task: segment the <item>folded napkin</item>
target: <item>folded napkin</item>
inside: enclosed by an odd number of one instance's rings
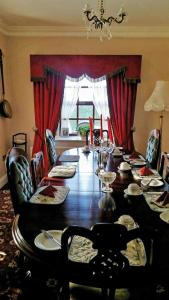
[[[142,176],[146,176],[153,175],[155,174],[151,171],[152,170],[145,166],[141,168],[136,172],[140,175]]]
[[[156,202],[157,205],[164,207],[168,207],[169,205],[169,193],[166,191],[164,191],[163,194],[161,194],[159,198],[157,198],[155,202]]]
[[[50,185],[48,186],[47,187],[38,193],[41,195],[42,195],[50,197],[55,198],[55,193],[57,190],[57,189]]]

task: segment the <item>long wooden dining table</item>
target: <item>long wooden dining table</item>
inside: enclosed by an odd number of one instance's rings
[[[140,227],[152,229],[157,231],[157,235],[155,239],[153,263],[160,277],[167,273],[169,276],[169,225],[159,218],[160,213],[152,210],[145,201],[144,195],[128,197],[124,193],[124,191],[132,181],[140,184],[140,180],[135,180],[133,176],[132,172],[119,172],[118,168],[119,164],[123,161],[123,157],[113,157],[110,152],[106,167],[106,170],[113,171],[117,174],[115,181],[112,185],[113,189],[112,195],[116,204],[116,210],[107,210],[99,208],[99,201],[103,195],[101,182],[96,174],[98,154],[96,151],[90,151],[90,153],[83,153],[83,148],[75,148],[65,152],[64,154],[73,155],[79,155],[79,162],[63,163],[61,164],[71,164],[76,165],[76,174],[71,178],[60,178],[55,184],[69,187],[69,192],[64,202],[60,204],[50,205],[52,204],[42,204],[24,203],[20,211],[20,215],[15,217],[12,230],[14,240],[18,247],[27,255],[36,260],[53,264],[53,257],[57,256],[59,251],[45,251],[36,247],[34,243],[35,238],[43,229],[47,230],[58,229],[62,230],[69,225],[77,225],[89,228],[97,223],[104,222],[108,222],[112,223],[118,220],[119,217],[124,214],[129,214]],[[155,188],[159,191],[168,190],[168,186],[165,182],[163,188]]]

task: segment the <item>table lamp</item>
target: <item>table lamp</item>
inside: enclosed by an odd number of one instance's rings
[[[162,139],[163,121],[164,111],[169,111],[169,81],[157,81],[155,85],[154,89],[151,95],[144,105],[144,110],[147,111],[161,112],[160,117],[160,146],[159,157],[160,159],[161,151]]]

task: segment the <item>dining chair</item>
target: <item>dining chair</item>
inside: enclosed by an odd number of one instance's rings
[[[118,224],[103,223],[101,224],[95,224],[92,229],[76,226],[69,226],[63,231],[61,239],[61,247],[63,254],[63,267],[65,275],[63,279],[63,299],[70,299],[70,293],[69,282],[70,282],[91,287],[99,288],[101,291],[102,299],[114,299],[115,290],[121,288],[139,288],[140,299],[145,299],[141,293],[141,291],[147,292],[151,290],[151,294],[155,291],[156,281],[153,275],[152,263],[153,253],[153,234],[149,232],[148,234],[139,228],[128,230],[124,225]],[[135,241],[137,247],[138,238],[140,238],[144,243],[146,254],[146,261],[145,265],[130,265],[128,258],[125,255],[123,251],[127,249],[127,243],[130,241]]]
[[[25,156],[23,154],[23,149],[16,148],[12,148],[8,153],[6,157],[6,166],[8,181],[12,201],[15,214],[19,212],[20,210],[21,204],[24,202],[28,202],[35,190],[34,189],[30,171],[30,167],[29,162]]]
[[[159,156],[160,144],[160,130],[158,129],[154,129],[150,132],[147,144],[146,154],[146,158],[148,165],[152,168],[156,169],[157,167],[158,160]]]
[[[56,142],[54,137],[51,131],[52,130],[46,129],[46,143],[48,155],[49,161],[51,166],[54,166],[56,164],[58,157],[56,150]]]
[[[13,147],[21,147],[19,148],[23,147],[25,151],[26,154],[27,152],[27,134],[25,133],[20,132],[22,133],[17,133],[13,135],[12,136],[12,143]]]
[[[45,176],[44,169],[44,156],[42,151],[38,151],[40,152],[35,153],[30,163],[32,179],[34,188],[36,190],[38,187],[46,185],[58,185],[59,181],[60,182],[64,180],[57,178],[53,178]]]
[[[161,154],[161,158],[160,163],[159,173],[166,182],[169,183],[169,159],[166,152],[162,152]]]
[[[101,142],[100,137],[100,129],[93,129],[93,143],[95,146],[99,146]],[[103,135],[104,141],[106,144],[107,147],[108,145],[108,130],[103,130]],[[89,138],[90,130],[87,130],[86,135],[86,145],[89,145]]]

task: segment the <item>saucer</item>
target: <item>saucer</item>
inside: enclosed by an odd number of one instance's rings
[[[60,248],[60,247],[57,243],[50,239],[45,237],[44,233],[39,233],[41,234],[37,235],[34,241],[35,246],[42,250],[50,251],[59,250]],[[54,238],[60,242],[61,242],[61,238],[62,232],[61,230],[48,230],[48,231]]]
[[[135,194],[128,193],[128,189],[125,189],[124,192],[126,195],[131,196],[139,196],[143,194],[143,191],[141,190],[137,192],[139,193]]]
[[[113,157],[121,157],[122,155],[122,153],[112,153]]]
[[[140,160],[136,161],[132,160],[134,161],[130,161],[130,164],[134,167],[138,167],[145,166],[146,165],[146,161],[138,161]]]

